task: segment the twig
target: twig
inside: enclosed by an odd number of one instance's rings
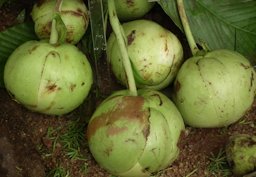
[[[124,37],[123,29],[118,19],[116,11],[115,6],[114,0],[108,0],[108,7],[110,22],[113,30],[116,36],[116,40],[117,40],[123,60],[123,63],[125,70],[128,82],[128,87],[132,96],[137,96],[137,90],[133,73],[130,61],[127,50],[127,45],[126,41]]]
[[[185,8],[183,0],[177,0],[178,11],[180,16],[181,21],[183,26],[184,31],[188,41],[192,54],[195,55],[199,52],[199,49],[195,41],[190,28],[187,16],[185,10]]]

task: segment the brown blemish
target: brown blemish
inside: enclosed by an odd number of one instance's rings
[[[112,136],[120,133],[125,131],[128,127],[116,127],[115,122],[121,120],[127,120],[127,121],[141,124],[142,127],[143,125],[143,132],[147,132],[147,130],[149,126],[149,119],[148,121],[149,114],[147,110],[143,110],[144,100],[144,98],[139,96],[134,97],[130,96],[123,96],[120,102],[111,110],[96,117],[90,122],[90,126],[88,126],[87,133],[88,141],[97,131],[97,130],[103,127],[107,127],[107,133]]]
[[[74,83],[70,84],[70,91],[73,92],[76,87],[76,84],[72,84]]]
[[[82,81],[81,86],[84,86],[85,84],[85,82],[83,82]]]
[[[157,94],[150,95],[153,97],[157,97],[159,101],[159,106],[162,106],[163,102],[159,94],[155,93]]]
[[[251,91],[253,86],[254,80],[254,74],[252,70],[251,75],[250,82],[250,86],[249,91]]]
[[[44,110],[42,111],[48,111],[49,110],[54,106],[55,102],[56,101],[52,101],[48,107]]]
[[[126,142],[130,142],[135,143],[137,141],[134,139],[130,139],[130,138],[124,141]]]
[[[111,147],[109,147],[105,149],[104,152],[107,156],[111,156],[110,155],[113,150],[113,148]]]
[[[242,63],[239,64],[245,69],[249,69],[251,67],[249,65],[245,65]]]
[[[52,23],[50,20],[46,25],[43,26],[41,32],[40,30],[40,35],[46,38],[50,36],[51,29]]]
[[[176,93],[180,90],[181,86],[180,82],[177,80],[175,83],[175,91]]]
[[[108,136],[112,136],[118,134],[119,134],[129,129],[126,127],[121,127],[113,126],[107,130],[107,134]]]
[[[29,54],[30,54],[34,51],[40,46],[38,45],[33,46],[31,49],[28,50]]]
[[[166,38],[165,42],[165,46],[164,50],[167,54],[169,52],[168,47],[168,42]]]
[[[50,55],[55,58],[58,56],[60,59],[60,56],[58,52],[54,51],[50,51],[46,56],[45,58],[47,59]]]
[[[243,139],[239,142],[239,146],[242,147],[252,147],[256,145],[256,142],[251,138],[253,137],[250,137],[246,139]]]
[[[131,45],[135,38],[135,36],[136,30],[133,30],[127,37],[128,45]]]
[[[45,88],[47,93],[51,93],[54,92],[58,90],[58,85],[57,87],[56,83],[51,83],[49,80]]]
[[[128,7],[133,7],[135,3],[134,4],[134,0],[126,0],[126,3]]]

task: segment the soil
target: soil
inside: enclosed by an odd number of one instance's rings
[[[67,115],[63,116],[49,116],[29,111],[21,105],[14,101],[4,88],[0,89],[0,177],[43,177],[47,176],[51,177],[58,172],[64,176],[68,174],[71,177],[110,177],[111,175],[101,168],[95,161],[90,153],[86,140],[86,126],[88,121],[96,106],[112,91],[121,87],[115,82],[113,77],[110,77],[111,80],[106,79],[100,82],[99,89],[102,94],[102,98],[96,98],[95,92],[92,92],[88,98],[79,108]],[[229,137],[234,134],[241,133],[252,135],[256,135],[256,101],[249,112],[238,122],[228,127],[215,129],[199,129],[187,127],[185,132],[182,136],[179,144],[180,150],[180,154],[177,160],[167,168],[159,172],[156,176],[167,177],[183,177],[187,176],[196,177],[225,176],[221,170],[214,172],[209,168],[212,162],[212,158],[224,150]],[[80,145],[78,149],[81,158],[71,158],[67,154],[67,149],[59,137],[69,130],[70,122],[78,121],[78,125],[82,125],[82,135]],[[33,1],[26,1],[26,3],[19,2],[12,2],[20,5],[15,6],[9,4],[0,9],[0,16],[2,17],[0,21],[0,29],[2,30],[16,23],[15,16],[25,7],[30,8]],[[156,19],[169,28],[175,29],[180,40],[184,43],[185,49],[187,45],[184,37],[172,23],[166,23],[166,19],[171,20],[162,13],[147,14],[146,18]],[[102,78],[107,70],[105,66],[99,72]],[[159,12],[159,7],[154,10]],[[187,51],[186,56],[191,55]],[[164,92],[168,92],[168,87]],[[232,174],[227,176],[233,176]]]

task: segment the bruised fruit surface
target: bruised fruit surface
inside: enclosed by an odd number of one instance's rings
[[[35,31],[37,35],[40,39],[48,39],[50,38],[51,30],[51,24],[56,12],[56,7],[60,6],[59,7],[60,12],[59,13],[61,18],[65,25],[67,29],[67,31],[66,42],[70,43],[75,44],[80,40],[85,33],[87,29],[89,22],[89,16],[87,8],[82,0],[64,0],[61,5],[56,5],[56,1],[54,0],[44,0],[36,3],[33,8],[31,14],[33,20],[35,24]]]
[[[238,176],[246,174],[252,172],[256,169],[256,136],[252,136],[244,134],[239,134],[231,137],[226,147],[227,158],[230,164],[233,168],[233,173]]]
[[[179,152],[177,145],[181,132],[184,128],[184,124],[181,116],[174,104],[165,96],[157,91],[145,90],[138,90],[138,96],[129,96],[129,91],[125,90],[116,92],[106,99],[97,109],[93,115],[88,125],[87,134],[90,150],[97,162],[104,168],[114,175],[131,177],[129,176],[139,177],[148,176],[153,172],[155,172],[164,168],[171,164],[177,157]]]
[[[220,127],[227,126],[235,122],[241,118],[251,106],[254,100],[256,84],[255,83],[255,71],[247,59],[237,52],[226,50],[214,50],[216,51],[209,52],[201,56],[196,56],[189,59],[184,63],[178,73],[174,84],[175,88],[174,100],[183,117],[186,124],[193,127]]]
[[[68,113],[80,105],[87,96],[91,87],[93,79],[91,67],[85,55],[76,47],[70,44],[65,44],[57,46],[54,46],[44,42],[34,41],[28,41],[17,48],[11,55],[7,61],[4,72],[4,78],[5,86],[14,99],[29,109],[35,111],[47,114],[54,114],[58,115]]]
[[[150,2],[147,0],[115,0],[115,4],[118,17],[121,20],[133,20],[141,17],[151,10],[155,3],[156,2]]]
[[[179,68],[182,62],[183,58],[183,51],[181,43],[175,35],[155,22],[147,20],[137,20],[129,22],[123,24],[124,32],[127,38],[127,47],[128,53],[132,66],[133,73],[135,78],[136,86],[139,88],[149,88],[158,90],[163,88],[169,85],[173,80],[176,75]],[[127,78],[124,72],[124,68],[122,63],[122,59],[118,44],[114,33],[112,33],[108,40],[107,56],[112,68],[113,72],[118,80],[125,86],[127,82]]]

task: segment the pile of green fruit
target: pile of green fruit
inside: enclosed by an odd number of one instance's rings
[[[228,126],[238,121],[252,105],[256,91],[255,72],[249,61],[239,53],[224,49],[209,51],[199,50],[190,33],[184,9],[179,9],[181,19],[193,56],[183,61],[183,48],[180,41],[172,32],[153,21],[141,18],[152,9],[155,3],[144,0],[123,1],[115,0],[108,0],[108,15],[112,30],[107,43],[107,60],[117,81],[128,89],[113,93],[97,107],[91,118],[87,128],[87,137],[90,151],[100,166],[112,174],[123,177],[146,177],[165,168],[173,163],[179,155],[178,143],[186,125],[197,128],[211,128]],[[6,88],[14,100],[33,111],[53,115],[67,114],[75,109],[87,98],[93,83],[93,75],[91,66],[86,56],[75,46],[85,34],[89,21],[89,14],[85,4],[82,0],[48,0],[34,5],[31,15],[34,22],[35,32],[40,40],[27,42],[18,47],[10,56],[5,66],[4,73],[4,82]],[[234,173],[240,174],[247,170],[243,165],[249,160],[245,155],[246,162],[238,161],[239,157],[232,154],[234,152],[255,154],[255,145],[251,150],[240,149],[236,142],[244,140],[240,138],[231,142],[226,151],[232,153],[228,156],[235,165]],[[172,100],[159,91],[173,84]],[[183,0],[177,0],[178,7],[183,7]]]
[[[76,108],[82,103],[89,93],[93,81],[92,70],[87,58],[78,48],[70,43],[75,43],[79,41],[84,34],[88,25],[88,12],[85,5],[82,1],[59,1],[56,3],[54,0],[35,4],[33,8],[32,14],[35,24],[35,31],[39,38],[45,40],[35,41],[28,41],[17,48],[10,56],[5,66],[4,75],[4,80],[5,86],[8,91],[16,101],[22,104],[28,109],[42,113],[56,115],[60,115],[68,113]],[[80,12],[75,12],[77,10]]]

